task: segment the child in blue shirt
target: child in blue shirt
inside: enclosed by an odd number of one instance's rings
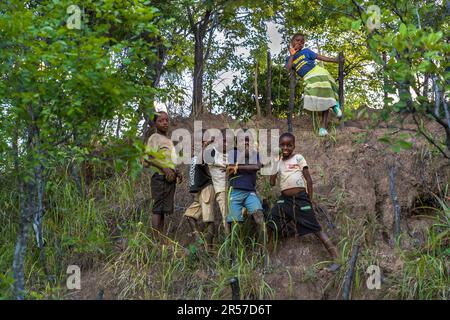
[[[290,47],[290,55],[286,60],[286,67],[288,71],[294,70],[299,76],[303,78],[305,83],[304,88],[304,108],[310,111],[320,111],[322,114],[322,122],[319,131],[319,136],[325,136],[329,134],[326,129],[328,122],[328,116],[330,107],[335,112],[338,118],[342,118],[342,112],[339,105],[338,98],[338,88],[334,80],[326,69],[316,65],[315,60],[338,63],[338,59],[328,57],[318,54],[307,48],[304,48],[305,38],[303,34],[297,33],[292,37]]]
[[[261,169],[262,165],[259,160],[259,154],[255,151],[250,151],[250,145],[248,137],[245,138],[245,154],[241,155],[236,147],[229,155],[229,163],[227,166],[227,174],[229,177],[229,184],[230,188],[229,197],[229,213],[226,220],[230,224],[234,222],[243,222],[244,218],[242,213],[243,208],[247,209],[248,214],[252,216],[257,224],[260,241],[264,235],[265,229],[263,211],[262,205],[260,200],[256,193],[256,183],[257,171]],[[238,162],[242,157],[243,162]]]

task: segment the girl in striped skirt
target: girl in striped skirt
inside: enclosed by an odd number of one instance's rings
[[[294,69],[298,75],[304,78],[305,89],[304,90],[304,108],[311,111],[320,111],[322,114],[321,128],[319,130],[319,136],[325,136],[329,134],[326,129],[328,122],[328,116],[330,107],[335,112],[338,118],[342,118],[342,112],[339,105],[338,98],[338,89],[336,83],[327,70],[321,67],[315,63],[316,58],[318,60],[337,63],[339,59],[323,56],[314,52],[307,48],[304,48],[305,38],[303,34],[297,33],[292,37],[290,45],[290,55],[287,59],[287,71]]]

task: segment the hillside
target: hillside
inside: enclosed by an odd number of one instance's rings
[[[127,183],[124,189],[120,177],[109,185],[111,198],[99,195],[97,201],[104,204],[109,211],[105,216],[115,248],[107,260],[85,261],[81,291],[66,293],[69,299],[96,299],[101,289],[105,299],[130,298],[230,298],[232,293],[227,283],[231,276],[240,274],[242,296],[248,298],[298,299],[341,299],[343,281],[353,245],[359,242],[360,246],[352,295],[352,299],[395,298],[411,294],[402,282],[414,266],[414,255],[423,252],[429,244],[428,233],[443,209],[433,195],[448,195],[447,190],[450,179],[450,163],[429,149],[427,143],[420,138],[412,138],[413,148],[398,153],[392,152],[386,144],[378,140],[386,134],[394,137],[415,129],[406,119],[402,128],[391,128],[386,123],[372,129],[368,120],[350,121],[337,127],[328,138],[319,138],[312,130],[312,119],[306,117],[294,119],[294,133],[297,137],[296,151],[304,155],[310,166],[317,201],[324,211],[317,215],[322,225],[331,236],[341,252],[342,267],[336,274],[326,271],[327,252],[313,236],[279,240],[277,251],[269,257],[270,267],[263,270],[261,259],[256,253],[254,244],[246,242],[246,249],[239,248],[244,254],[230,266],[224,258],[222,227],[216,243],[216,255],[208,256],[197,243],[197,251],[188,246],[192,241],[187,224],[181,216],[193,198],[187,191],[187,179],[176,189],[176,213],[166,221],[169,236],[187,250],[175,244],[164,248],[158,247],[148,232],[150,191],[148,172],[135,183]],[[389,169],[392,165],[396,168],[395,189],[401,209],[400,221],[401,235],[399,246],[394,242],[394,207],[390,190]],[[238,123],[238,127],[277,128],[282,132],[287,131],[286,120],[266,119]],[[369,265],[378,265],[382,272],[382,290],[368,290],[365,283],[368,276],[365,272]],[[230,117],[209,115],[202,118],[205,128],[222,128],[236,125]],[[272,204],[279,190],[268,188],[267,178],[261,176],[258,181],[258,193]],[[172,121],[172,129],[181,128],[193,129],[193,120],[179,118]],[[448,283],[449,269],[448,254],[439,280]],[[431,292],[436,296],[448,294],[435,287]],[[448,229],[440,244],[449,245]],[[216,225],[220,226],[220,214],[216,209]],[[432,132],[438,134],[439,128],[428,127]],[[416,281],[413,276],[409,281]]]

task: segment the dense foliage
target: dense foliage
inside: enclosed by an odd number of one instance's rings
[[[26,261],[40,261],[43,269],[58,257],[50,248],[51,259],[45,256],[42,218],[45,214],[56,214],[57,197],[74,201],[67,195],[77,191],[77,200],[89,209],[93,195],[85,190],[86,176],[81,172],[88,166],[107,168],[134,178],[142,171],[140,161],[156,101],[166,104],[170,114],[227,113],[240,120],[256,116],[258,104],[264,116],[269,113],[281,118],[287,117],[289,100],[289,76],[284,66],[290,36],[296,32],[306,33],[307,46],[327,56],[345,55],[345,115],[352,118],[355,109],[370,107],[380,109],[384,122],[411,114],[417,126],[415,131],[426,138],[445,157],[450,158],[450,117],[448,107],[450,46],[449,41],[449,1],[378,1],[375,11],[370,1],[342,0],[303,1],[217,1],[175,0],[169,1],[135,0],[124,1],[102,0],[75,1],[69,0],[9,0],[0,2],[0,222],[7,222],[9,241],[15,238],[15,249],[3,245],[0,254],[0,287],[10,283],[17,298],[27,298],[24,268]],[[87,250],[103,248],[105,220],[94,226],[96,217],[87,215],[87,224],[79,226],[93,238],[103,240],[96,244],[86,242]],[[281,52],[273,56],[268,65],[269,38],[267,32],[268,22],[276,25],[283,39]],[[447,137],[443,140],[429,134],[422,123],[430,119],[438,123]],[[27,239],[34,228],[39,258],[27,254]],[[295,90],[295,113],[301,112],[303,83],[299,81]],[[75,182],[75,189],[65,185],[66,195],[58,188],[66,176]],[[395,151],[409,148],[411,143],[401,140]],[[80,234],[67,232],[64,241],[71,242]],[[337,78],[337,65],[327,64],[326,68]],[[219,91],[225,73],[233,78]],[[61,224],[62,217],[52,216],[48,221]],[[384,142],[392,143],[386,136]]]

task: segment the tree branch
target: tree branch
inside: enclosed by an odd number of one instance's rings
[[[413,114],[413,119],[415,123],[417,126],[419,133],[426,138],[427,141],[437,148],[440,153],[446,158],[450,160],[450,156],[448,156],[442,148],[430,137],[423,131],[417,119],[415,114]]]

